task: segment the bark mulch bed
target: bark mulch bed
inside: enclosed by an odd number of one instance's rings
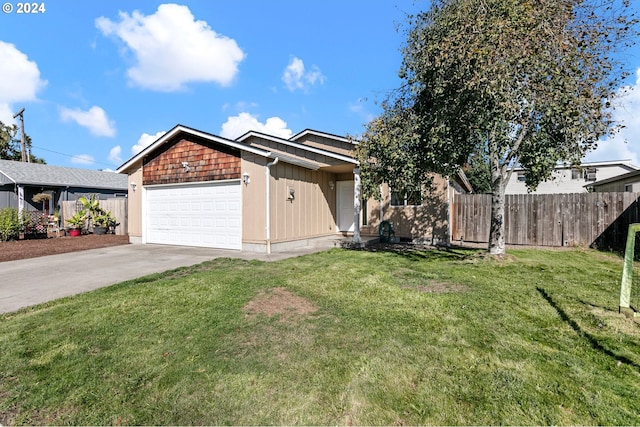
[[[128,244],[129,240],[127,235],[114,235],[110,234],[102,235],[96,235],[91,234],[75,237],[52,237],[44,239],[20,240],[4,242],[0,242],[0,262],[39,257],[42,256],[100,248],[119,245]]]

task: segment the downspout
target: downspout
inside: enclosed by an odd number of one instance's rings
[[[266,164],[265,174],[266,176],[266,248],[267,254],[271,254],[271,243],[270,210],[270,168],[278,163],[280,157],[275,157],[274,161]]]

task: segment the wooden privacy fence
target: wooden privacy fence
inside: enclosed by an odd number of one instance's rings
[[[112,198],[99,201],[99,206],[106,211],[110,211],[117,221],[118,225],[115,229],[115,234],[122,235],[127,234],[128,227],[127,222],[127,198]],[[62,201],[62,210],[61,214],[62,218],[62,227],[68,227],[66,220],[73,216],[77,211],[82,209],[82,205],[78,202],[74,201]]]
[[[620,192],[616,193],[588,193],[531,195],[506,195],[505,212],[505,244],[518,245],[557,246],[589,246],[606,249],[624,249],[627,231],[629,223],[640,222],[639,193]],[[452,212],[452,237],[453,241],[488,242],[489,236],[491,205],[491,194],[463,194],[455,196]]]

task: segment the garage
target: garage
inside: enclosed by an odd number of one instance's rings
[[[241,188],[240,181],[226,181],[218,183],[184,184],[178,185],[146,187],[146,242],[151,243],[242,250],[241,209]]]

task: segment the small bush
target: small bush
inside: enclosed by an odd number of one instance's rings
[[[5,208],[0,210],[0,241],[17,240],[22,227],[21,222],[19,219],[18,210],[14,208]]]

